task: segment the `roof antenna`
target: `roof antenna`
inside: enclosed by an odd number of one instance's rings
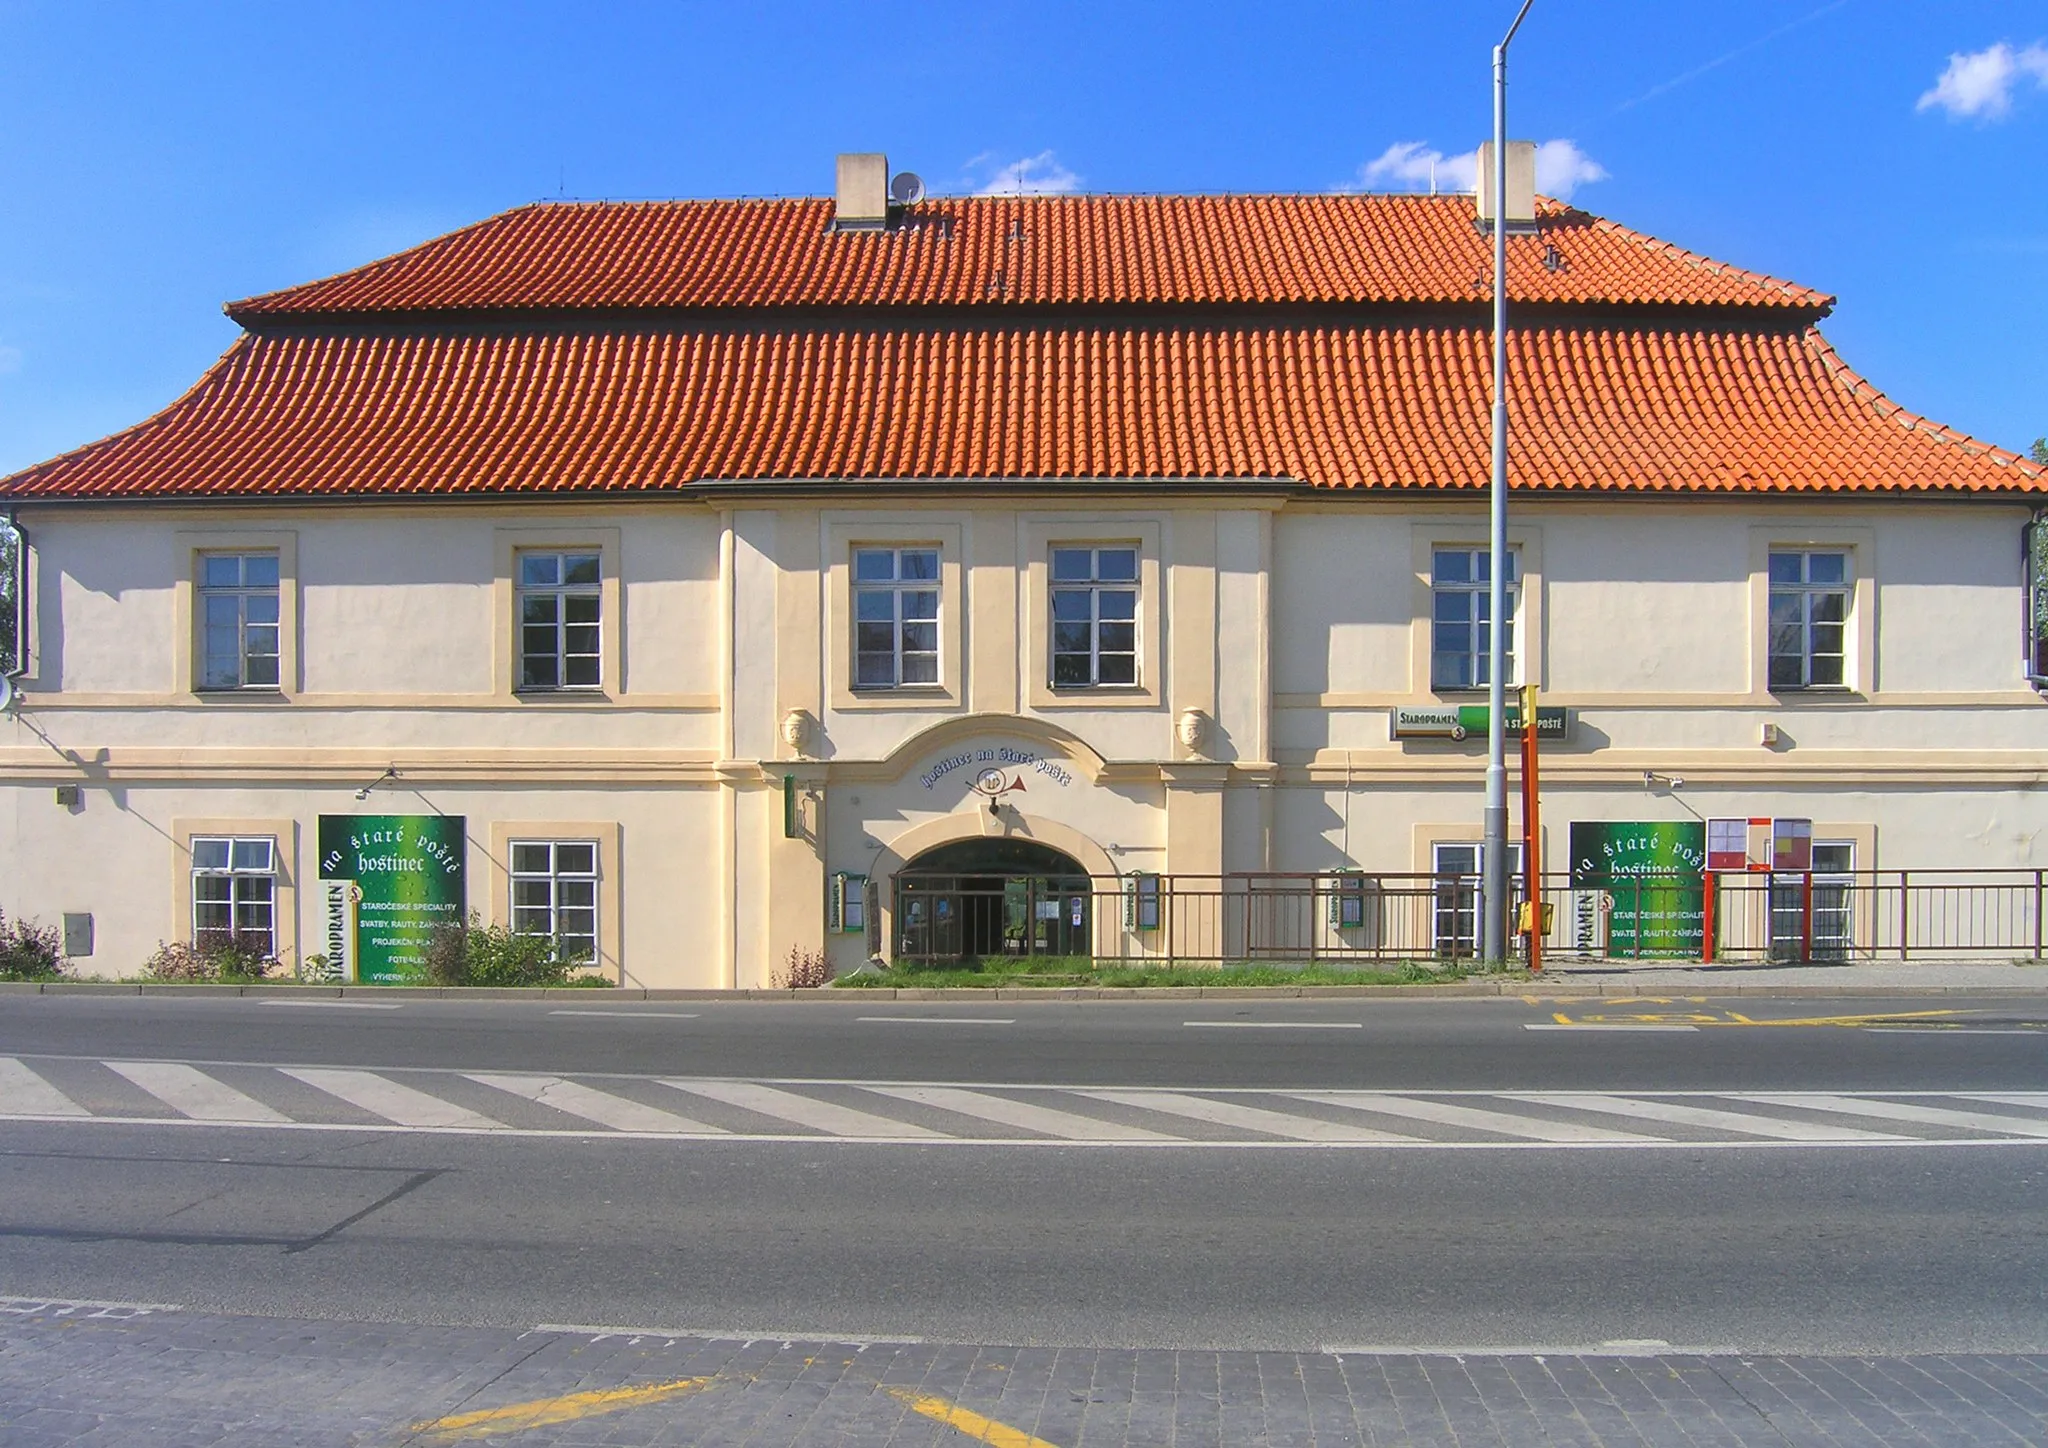
[[[565,164],[558,167],[558,199],[563,199],[565,195]]]

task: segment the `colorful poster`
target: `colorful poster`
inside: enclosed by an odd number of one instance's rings
[[[461,816],[415,816],[321,815],[318,822],[319,872],[328,919],[321,935],[345,963],[346,978],[371,983],[392,983],[415,979],[424,963],[426,943],[437,925],[460,925],[466,918],[466,818]]]
[[[1626,958],[1702,958],[1704,946],[1704,871],[1706,863],[1706,831],[1702,820],[1675,822],[1572,822],[1569,835],[1572,882],[1575,891],[1598,892],[1604,897],[1607,955]]]

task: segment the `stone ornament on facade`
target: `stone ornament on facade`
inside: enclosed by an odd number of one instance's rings
[[[1201,710],[1191,708],[1181,712],[1176,723],[1176,735],[1182,745],[1193,753],[1205,753],[1211,719]]]
[[[809,753],[808,748],[816,722],[806,709],[791,709],[784,715],[781,725],[781,735],[785,744],[800,756]]]

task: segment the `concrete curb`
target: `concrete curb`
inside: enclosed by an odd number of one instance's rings
[[[0,982],[0,994],[294,999],[481,1000],[582,1000],[588,1002],[806,1002],[849,1005],[877,1001],[990,1001],[1043,1003],[1194,1000],[1535,998],[1540,1000],[1661,997],[1898,998],[1938,996],[2009,997],[2048,996],[2048,971],[2037,984],[2020,985],[1865,983],[1813,984],[1575,981],[1566,978],[1456,981],[1442,984],[1200,987],[926,988],[892,987],[805,990],[735,989],[448,988],[415,986],[244,985],[98,982],[94,981]]]

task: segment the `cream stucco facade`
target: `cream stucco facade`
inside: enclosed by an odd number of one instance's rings
[[[1484,698],[1431,688],[1432,552],[1484,540],[1479,500],[1322,495],[1283,484],[1108,483],[1058,488],[754,484],[653,501],[22,503],[15,511],[29,542],[29,664],[17,712],[0,721],[0,908],[11,916],[93,915],[91,973],[132,975],[159,940],[190,938],[194,835],[260,835],[276,840],[278,952],[315,948],[315,825],[322,814],[434,812],[465,820],[471,909],[505,920],[510,841],[555,838],[597,842],[600,964],[635,986],[765,985],[791,949],[824,950],[843,971],[871,949],[867,934],[827,929],[834,876],[876,880],[883,953],[896,935],[887,880],[937,846],[1000,835],[1045,842],[1094,876],[1431,870],[1434,846],[1478,838],[1483,743],[1392,737],[1395,709]],[[1553,839],[1568,822],[1794,814],[1854,848],[1856,869],[2043,866],[2048,715],[2022,660],[2024,504],[2008,500],[1611,496],[1517,500],[1522,667],[1573,730],[1545,748],[1545,819]],[[1138,550],[1136,683],[1064,690],[1051,684],[1048,563],[1053,547],[1085,543]],[[850,564],[856,546],[930,547],[939,554],[938,680],[912,689],[855,689]],[[515,561],[542,547],[600,556],[601,686],[584,693],[516,689]],[[1845,688],[1773,692],[1766,675],[1767,563],[1773,548],[1845,551],[1851,572]],[[225,549],[276,555],[281,636],[278,687],[204,691],[195,670],[199,560]],[[1094,946],[1107,955],[1135,949],[1116,919],[1098,911]],[[992,808],[973,780],[991,764],[1014,782]]]

